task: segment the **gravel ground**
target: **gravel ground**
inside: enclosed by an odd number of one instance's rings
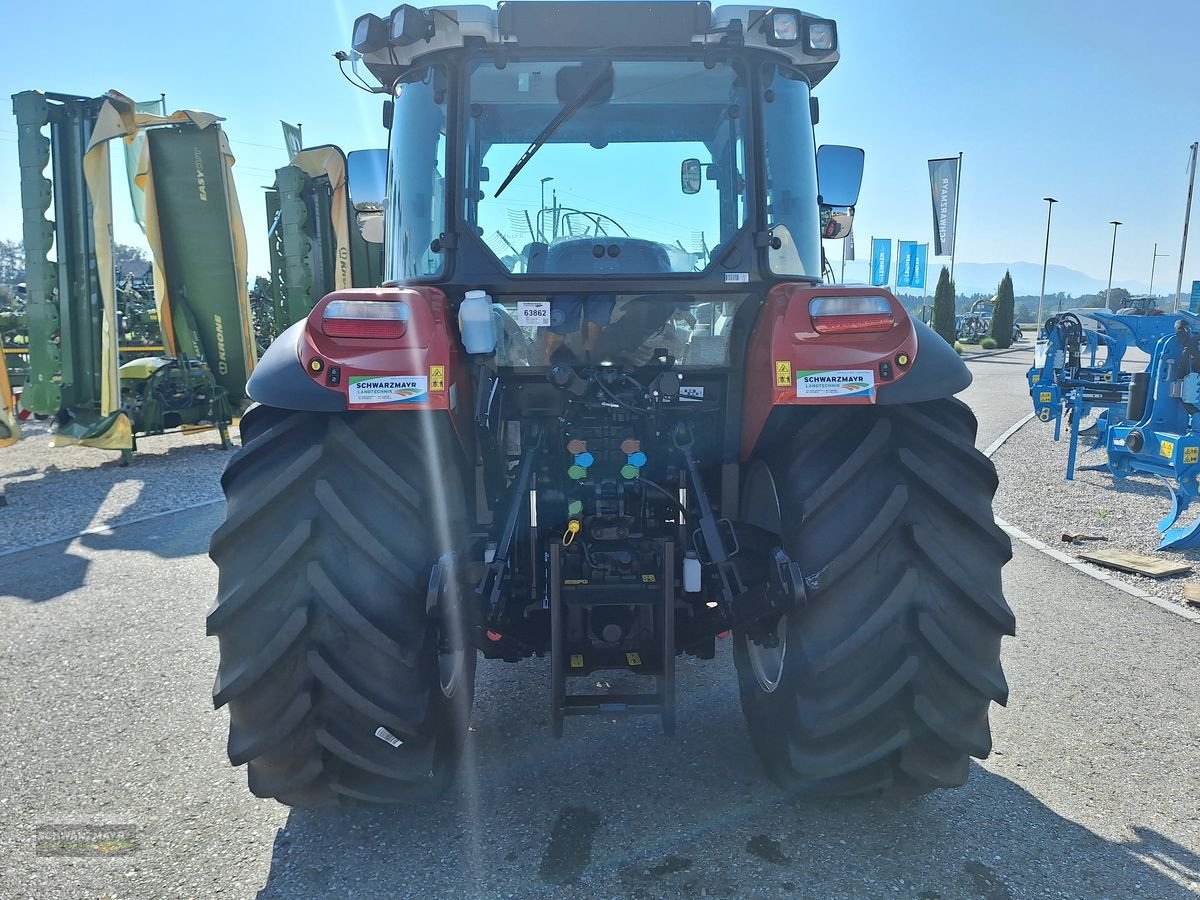
[[[82,447],[51,448],[49,423],[32,420],[22,423],[22,440],[0,451],[0,493],[8,503],[0,509],[0,552],[168,511],[222,498],[218,479],[230,452],[221,450],[215,430],[188,434],[175,433],[141,439],[132,465],[121,467],[119,453]]]
[[[1160,539],[1155,525],[1172,508],[1168,491],[1156,477],[1135,475],[1119,481],[1105,471],[1080,471],[1085,466],[1102,465],[1106,458],[1103,449],[1084,454],[1089,439],[1081,438],[1075,481],[1065,481],[1068,444],[1064,425],[1064,439],[1057,443],[1052,440],[1052,426],[1031,419],[992,456],[1000,479],[995,505],[997,515],[1049,545],[1073,556],[1098,549],[1120,549],[1194,566],[1190,574],[1158,579],[1103,568],[1108,574],[1163,599],[1185,606],[1182,593],[1184,583],[1200,584],[1200,550],[1156,551]],[[1098,535],[1106,539],[1069,544],[1061,541],[1064,532]],[[1192,521],[1200,510],[1195,507],[1184,512],[1183,522]]]

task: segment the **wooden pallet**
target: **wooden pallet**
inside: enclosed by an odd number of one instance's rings
[[[1122,550],[1098,550],[1078,555],[1081,559],[1114,569],[1155,578],[1161,578],[1191,572],[1191,565],[1184,563],[1170,562],[1153,557]]]

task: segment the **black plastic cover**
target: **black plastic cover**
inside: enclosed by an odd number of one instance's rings
[[[292,410],[319,412],[340,412],[346,409],[344,395],[320,386],[305,372],[300,362],[297,348],[306,326],[305,320],[292,325],[272,343],[256,366],[247,384],[247,394],[255,401],[263,405]]]
[[[879,386],[877,390],[877,403],[881,405],[894,405],[916,403],[951,397],[968,387],[972,381],[971,373],[956,351],[942,338],[928,326],[916,320],[911,321],[917,334],[918,350],[911,369],[904,377],[893,383]]]

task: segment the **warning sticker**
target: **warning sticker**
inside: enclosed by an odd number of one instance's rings
[[[430,366],[429,373],[429,390],[432,392],[441,392],[445,390],[445,367],[440,365]]]
[[[396,404],[420,402],[427,399],[429,384],[428,376],[406,375],[394,375],[392,376],[361,376],[351,377],[349,381],[349,403],[354,404]]]
[[[582,668],[584,665],[584,657],[580,654],[572,654],[570,658],[570,664],[571,668]]]
[[[1051,402],[1052,398],[1052,393],[1044,391],[1039,393],[1039,402],[1043,403],[1047,403]]]
[[[855,397],[864,397],[873,398],[875,390],[874,374],[873,370],[796,370],[796,390],[798,398]]]
[[[628,652],[626,655],[628,665],[632,667],[640,666],[642,662],[639,652]]]
[[[789,387],[793,385],[792,376],[792,370],[791,361],[775,361],[775,379],[777,387]]]
[[[517,321],[519,325],[529,327],[545,327],[550,325],[550,303],[546,301],[520,301],[517,305]]]
[[[1174,455],[1175,447],[1174,441],[1162,440],[1160,442],[1159,455],[1166,459],[1172,459]]]
[[[1185,447],[1183,450],[1183,460],[1184,464],[1194,464],[1200,461],[1200,447]]]

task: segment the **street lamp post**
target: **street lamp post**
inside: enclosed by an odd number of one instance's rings
[[[1043,322],[1043,308],[1047,267],[1048,261],[1048,251],[1050,232],[1052,209],[1053,204],[1059,201],[1049,196],[1042,199],[1048,203],[1046,234],[1040,297],[1039,298],[1038,315],[1036,324],[1035,335],[1040,332]]]
[[[1153,288],[1155,273],[1156,258],[1169,256],[1169,254],[1157,254],[1157,242],[1155,242],[1153,251],[1152,262],[1152,267],[1150,279],[1149,296],[1153,298]]]
[[[545,241],[545,231],[544,216],[546,208],[545,203],[545,191],[547,182],[554,181],[554,176],[548,176],[540,179],[541,185],[541,194],[540,209],[538,219],[538,225],[539,235],[543,244]]]
[[[1110,299],[1113,271],[1115,260],[1115,250],[1117,231],[1117,227],[1124,223],[1114,220],[1109,223],[1113,225],[1113,235],[1112,250],[1110,258],[1110,268],[1105,296],[1105,307],[1108,307]]]

